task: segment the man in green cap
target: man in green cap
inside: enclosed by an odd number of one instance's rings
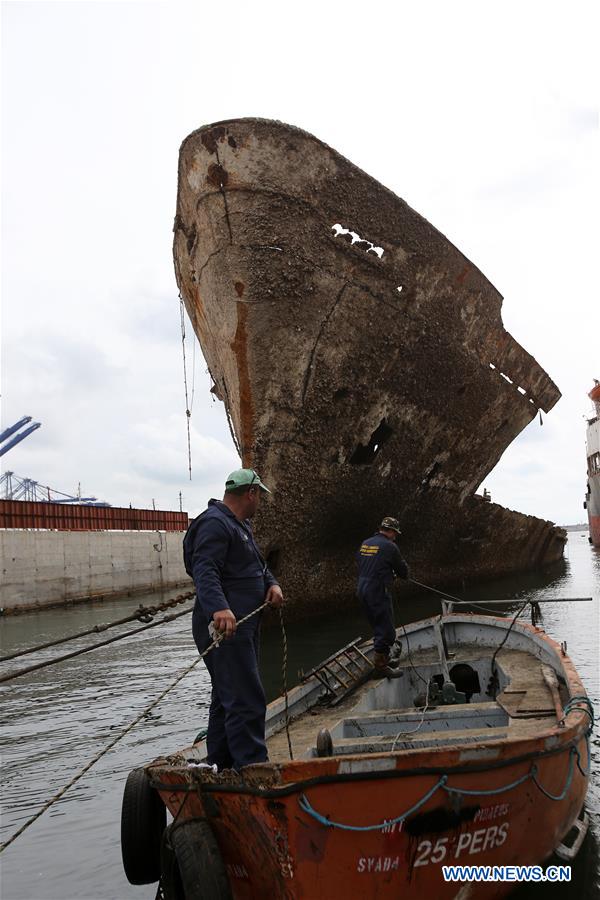
[[[374,667],[377,674],[390,676],[394,674],[390,667],[390,650],[396,639],[396,634],[393,622],[392,600],[389,591],[389,585],[395,577],[408,578],[408,567],[401,555],[396,543],[397,538],[401,534],[398,520],[392,517],[384,517],[377,533],[363,541],[357,553],[358,569],[357,592],[374,633]]]
[[[197,594],[192,620],[193,636],[200,653],[212,642],[209,624],[227,638],[206,656],[204,661],[210,674],[212,690],[207,739],[207,761],[221,769],[233,768],[239,770],[245,765],[266,761],[265,726],[266,701],[258,669],[259,613],[238,628],[237,622],[266,602],[276,608],[283,604],[283,596],[280,586],[270,571],[254,540],[250,520],[257,510],[262,494],[271,493],[254,470],[243,468],[233,472],[227,477],[223,501],[211,499],[206,510],[192,521],[184,538],[184,559],[186,570],[194,580]]]

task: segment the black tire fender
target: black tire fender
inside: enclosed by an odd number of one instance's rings
[[[215,837],[207,820],[199,818],[173,825],[169,829],[169,842],[175,853],[184,900],[232,900],[231,888],[224,863]]]
[[[161,869],[160,884],[164,900],[185,900],[178,864],[174,849],[171,843],[172,826],[168,826],[163,833],[161,845],[160,857]]]
[[[158,881],[161,873],[160,862],[161,837],[166,826],[166,809],[157,791],[151,787],[147,774],[143,768],[138,768],[131,771],[126,782],[123,796],[121,820],[121,848],[124,871],[129,882],[135,885],[149,884]]]

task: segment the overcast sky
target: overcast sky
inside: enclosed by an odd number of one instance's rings
[[[2,427],[28,414],[43,427],[2,458],[3,467],[67,493],[84,492],[114,504],[177,509],[181,490],[184,508],[196,514],[211,496],[221,496],[223,477],[238,464],[220,403],[212,401],[204,360],[196,344],[192,434],[193,480],[189,482],[179,309],[171,252],[179,143],[191,130],[216,120],[245,116],[274,117],[312,132],[399,195],[444,233],[502,292],[504,325],[550,374],[564,395],[541,427],[536,419],[514,442],[484,485],[500,504],[564,524],[584,521],[586,395],[600,374],[600,318],[597,281],[598,195],[597,21],[592,2],[350,2],[230,2],[219,4],[89,2],[2,3]],[[186,354],[191,371],[194,339],[189,327]]]

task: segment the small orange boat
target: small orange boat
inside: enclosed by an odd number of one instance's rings
[[[506,896],[515,886],[514,881],[465,881],[461,871],[450,881],[447,866],[498,867],[540,865],[555,851],[564,859],[573,858],[586,832],[583,806],[587,788],[592,707],[567,651],[535,626],[492,616],[448,612],[407,626],[398,635],[402,645],[396,677],[372,680],[372,643],[353,642],[306,675],[286,698],[281,697],[268,706],[266,729],[270,762],[217,773],[206,762],[203,742],[131,772],[125,791],[122,826],[125,872],[132,883],[158,881],[166,900],[285,898],[289,900],[329,900],[333,898],[485,898]],[[483,873],[504,877],[505,872],[491,868]],[[166,828],[165,806],[174,818]]]

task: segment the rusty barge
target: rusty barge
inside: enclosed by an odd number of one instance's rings
[[[434,583],[500,576],[560,560],[567,534],[552,523],[489,503],[475,492],[511,442],[539,412],[551,410],[561,393],[540,365],[504,329],[501,317],[502,296],[477,268],[435,228],[397,196],[312,135],[279,122],[242,118],[200,128],[184,140],[180,153],[174,253],[177,282],[214,382],[212,391],[224,403],[233,437],[244,465],[256,467],[274,492],[256,519],[257,534],[288,595],[304,613],[317,612],[348,598],[354,591],[353,550],[386,514],[399,518],[403,532],[402,551],[417,576]]]
[[[365,681],[373,662],[372,642],[349,645],[268,706],[266,728],[269,762],[216,773],[207,763],[204,740],[130,772],[124,792],[121,839],[125,872],[132,885],[159,882],[165,900],[280,898],[284,900],[327,900],[332,897],[460,900],[508,896],[514,886],[508,879],[477,883],[458,873],[455,881],[445,878],[443,866],[543,866],[555,852],[559,860],[573,861],[585,837],[589,820],[583,806],[589,779],[593,709],[570,657],[542,629],[516,620],[451,612],[409,625],[397,635],[403,642],[399,678]],[[165,806],[174,818],[167,828]]]

